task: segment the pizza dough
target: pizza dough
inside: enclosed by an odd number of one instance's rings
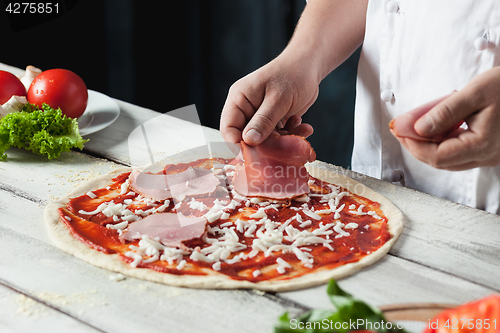
[[[227,276],[215,273],[210,275],[177,275],[157,272],[147,268],[134,268],[119,258],[117,254],[107,254],[93,249],[73,237],[66,225],[60,219],[58,209],[65,206],[70,199],[83,195],[92,190],[105,187],[109,184],[112,179],[125,172],[131,172],[129,168],[118,169],[81,185],[66,196],[47,205],[44,212],[44,218],[50,237],[58,248],[93,265],[136,278],[162,283],[174,286],[196,288],[221,289],[247,288],[268,291],[287,291],[306,288],[326,283],[331,279],[338,279],[353,274],[363,267],[373,264],[387,253],[402,232],[403,226],[403,215],[389,200],[362,184],[335,172],[335,166],[320,162],[315,162],[307,165],[309,173],[320,180],[344,187],[351,192],[380,203],[380,208],[388,219],[388,228],[391,238],[379,248],[356,262],[348,263],[333,269],[319,269],[307,274],[287,280],[252,282],[232,279]]]

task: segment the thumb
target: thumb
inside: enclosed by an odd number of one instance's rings
[[[471,105],[470,100],[467,95],[461,92],[456,92],[436,105],[416,121],[414,127],[415,131],[421,136],[430,137],[446,133],[459,124],[472,113],[475,111],[473,105]]]
[[[279,121],[285,117],[289,110],[289,106],[280,95],[280,97],[274,96],[267,96],[257,111],[250,120],[243,131],[243,141],[249,145],[255,146],[263,142],[275,129]]]

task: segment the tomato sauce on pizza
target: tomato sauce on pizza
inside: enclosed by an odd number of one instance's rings
[[[59,208],[59,217],[75,238],[96,250],[110,255],[114,254],[133,267],[142,268],[175,275],[205,275],[222,274],[231,279],[255,282],[285,280],[359,261],[364,257],[377,250],[391,238],[387,224],[388,220],[381,210],[378,203],[350,192],[345,188],[308,176],[309,193],[298,197],[285,199],[272,199],[261,197],[248,197],[235,192],[232,182],[238,160],[215,159],[200,159],[191,163],[168,165],[159,173],[154,175],[175,182],[178,189],[171,185],[172,198],[159,200],[140,193],[131,186],[131,172],[124,173],[114,179],[105,187],[71,199],[65,207]],[[180,174],[207,169],[214,175],[202,172],[203,177],[215,177],[219,181],[212,192],[198,194],[195,178],[182,178]],[[162,218],[172,218],[176,215],[184,218],[186,225],[172,224],[164,228],[161,224]],[[158,186],[155,193],[165,190]],[[191,234],[200,236],[188,238]]]

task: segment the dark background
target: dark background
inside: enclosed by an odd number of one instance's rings
[[[0,26],[3,46],[0,52],[0,62],[22,68],[33,65],[42,69],[65,68],[74,71],[83,78],[89,88],[122,100],[161,112],[166,112],[195,103],[203,125],[218,129],[220,115],[228,90],[232,83],[276,57],[286,45],[305,6],[305,0],[194,0],[172,1],[106,0],[73,0],[66,3],[60,0],[64,14],[45,23],[32,27],[36,22],[27,18],[27,24],[13,27],[5,12],[0,13]],[[304,117],[304,121],[313,125],[315,132],[309,139],[317,153],[318,159],[349,168],[353,141],[353,116],[358,52],[322,82],[318,99]]]

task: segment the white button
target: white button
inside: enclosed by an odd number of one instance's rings
[[[386,8],[387,12],[394,14],[398,13],[399,9],[399,5],[397,1],[392,0],[387,3]]]
[[[488,47],[488,41],[486,38],[482,37],[478,37],[474,42],[474,45],[477,50],[482,51],[486,50]]]
[[[396,170],[393,170],[390,176],[390,181],[394,183],[399,182],[402,186],[406,186],[405,181],[404,173],[403,171],[399,169],[394,169]]]
[[[391,91],[386,89],[381,92],[381,99],[382,101],[388,103],[386,102],[391,102],[394,96],[392,92]]]
[[[393,170],[390,176],[390,181],[393,182],[398,182],[403,179],[403,171],[399,169],[394,169],[396,170]]]

